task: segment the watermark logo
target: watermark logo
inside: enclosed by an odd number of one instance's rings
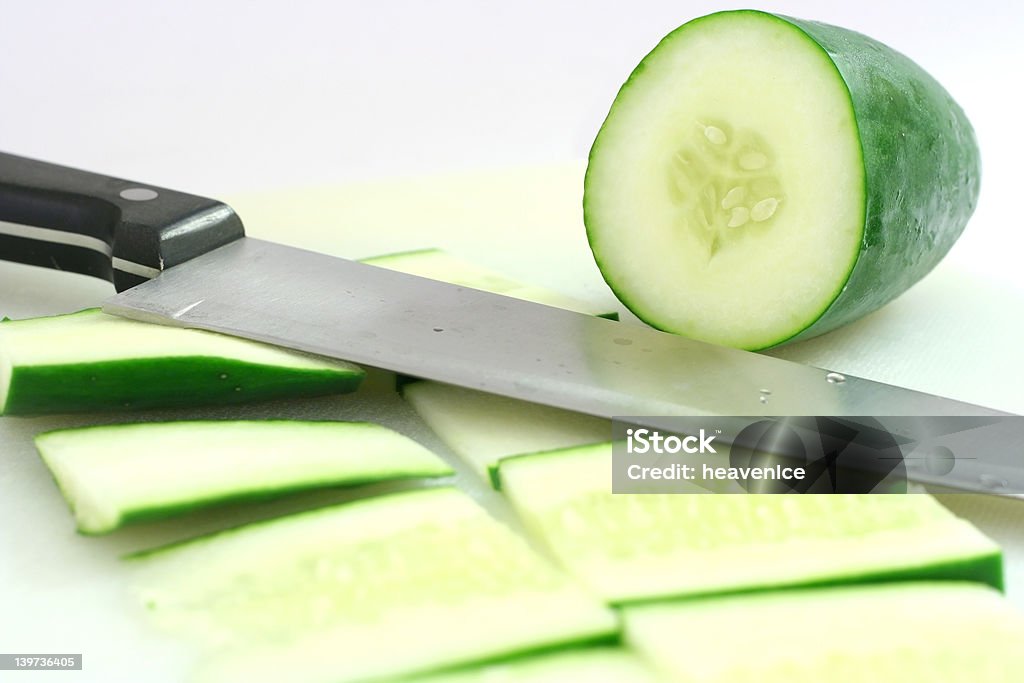
[[[681,452],[690,454],[701,453],[717,453],[712,444],[720,430],[713,434],[707,434],[704,429],[700,429],[698,434],[681,436],[676,434],[663,435],[660,431],[642,428],[626,428],[626,449],[629,454],[676,454]]]
[[[905,493],[923,490],[911,483],[932,484],[965,491],[1024,492],[1024,418],[1017,416],[971,417],[719,417],[698,416],[692,417],[632,417],[613,420],[613,493]]]

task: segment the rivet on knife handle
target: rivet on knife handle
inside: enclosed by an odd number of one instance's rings
[[[79,273],[110,280],[119,292],[146,281],[166,269],[244,236],[243,224],[231,207],[215,200],[12,155],[0,152],[0,259]]]

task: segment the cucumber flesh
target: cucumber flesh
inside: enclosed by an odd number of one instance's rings
[[[385,255],[361,260],[365,263],[449,283],[490,292],[609,319],[618,319],[618,313],[548,289],[522,283],[490,270],[463,260],[439,249],[424,249]]]
[[[197,680],[227,682],[297,680],[332,683],[404,676],[565,644],[613,640],[618,629],[616,615],[529,548],[526,542],[496,521],[464,494],[447,487],[387,495],[251,525],[135,557],[137,595],[160,628],[195,642],[206,650]]]
[[[612,446],[608,444],[503,459],[499,465],[501,487],[529,531],[547,545],[563,566],[594,592],[612,603],[736,592],[790,586],[923,579],[965,579],[1003,586],[1000,548],[971,525],[953,515],[928,494],[870,495],[611,494]]]
[[[625,638],[629,645],[675,679],[689,683],[861,683],[925,683],[1010,683],[1024,679],[1024,617],[994,590],[971,583],[915,583],[778,592],[728,598],[629,607],[624,610]]]
[[[0,413],[13,415],[194,406],[344,393],[356,390],[365,373],[355,365],[205,331],[149,324],[106,315],[95,309],[73,314],[0,323]]]
[[[235,500],[274,497],[300,490],[336,486],[347,486],[394,479],[440,477],[453,473],[450,467],[427,449],[408,438],[378,425],[363,423],[278,421],[182,422],[102,426],[49,432],[36,437],[36,446],[75,515],[79,531],[88,534],[105,534],[131,521],[169,516],[197,508]]]
[[[402,385],[402,395],[445,445],[486,481],[495,484],[493,472],[498,462],[504,457],[605,441],[611,436],[611,423],[604,419],[431,381],[420,381]]]
[[[578,682],[595,683],[657,683],[663,680],[637,656],[623,649],[606,647],[593,647],[514,659],[509,661],[409,679],[409,683],[567,683]]]
[[[628,308],[654,327],[723,345],[757,349],[826,332],[881,307],[928,273],[958,239],[977,202],[980,163],[973,131],[962,110],[936,81],[906,57],[863,35],[837,27],[742,9],[695,19],[669,34],[638,66],[618,94],[591,150],[585,185],[584,212],[590,246],[606,281]]]

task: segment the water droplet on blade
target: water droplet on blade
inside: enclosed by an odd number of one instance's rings
[[[831,384],[842,384],[846,382],[846,377],[840,373],[834,372],[829,372],[826,376],[826,380]]]
[[[982,474],[979,478],[982,485],[990,489],[999,489],[1007,487],[1008,483],[1006,480],[997,476],[988,474]]]

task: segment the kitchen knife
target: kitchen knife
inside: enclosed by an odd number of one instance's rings
[[[648,426],[659,426],[658,416],[703,415],[736,416],[1006,416],[1000,411],[735,349],[718,347],[641,326],[607,320],[246,237],[241,220],[229,206],[211,199],[0,153],[0,258],[101,277],[112,281],[119,294],[103,303],[104,311],[140,320],[205,329],[602,417],[633,416]],[[1024,477],[1014,462],[991,462],[1008,489],[1024,490]],[[989,490],[976,466],[951,485],[970,490]]]

